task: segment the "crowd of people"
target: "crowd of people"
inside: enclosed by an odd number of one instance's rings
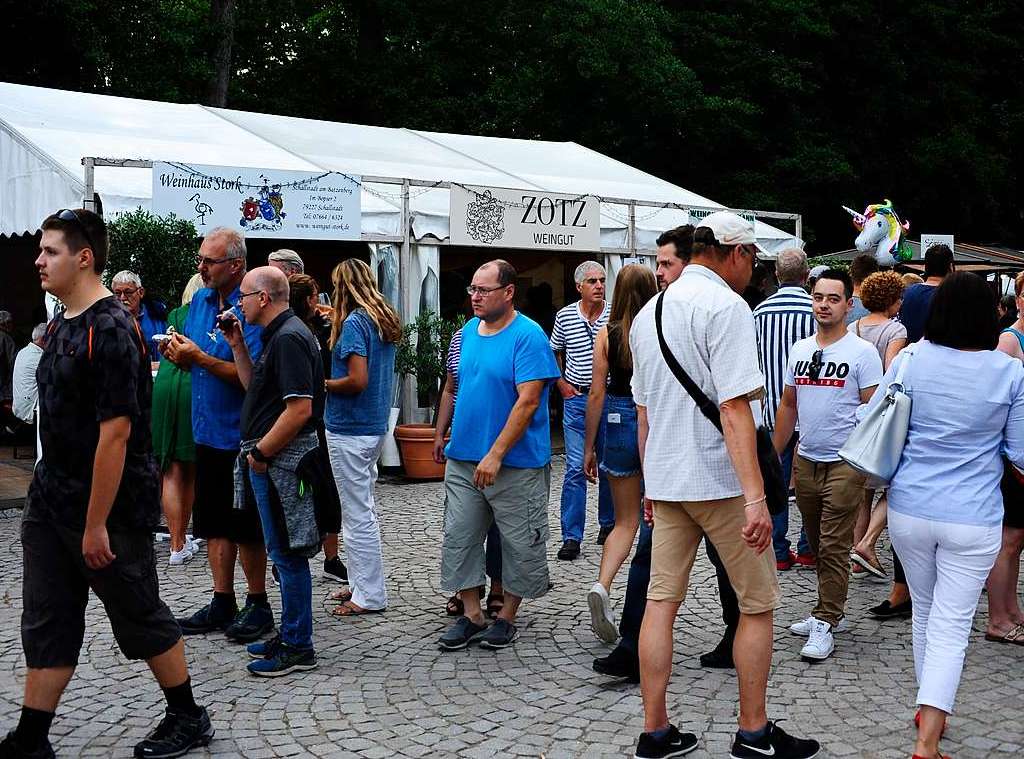
[[[988,642],[1024,645],[1024,619],[1017,594],[1024,522],[1024,274],[1017,277],[1013,304],[999,302],[984,279],[956,271],[951,250],[941,244],[926,251],[924,278],[912,283],[864,255],[846,270],[809,266],[802,249],[776,255],[777,291],[752,300],[748,291],[760,250],[751,224],[726,211],[660,235],[655,270],[633,263],[619,270],[610,303],[604,266],[587,260],[574,271],[579,300],[558,311],[550,333],[516,309],[516,269],[503,259],[480,265],[467,288],[473,315],[450,341],[432,454],[445,468],[440,577],[452,623],[437,641],[442,651],[513,646],[521,604],[548,593],[548,511],[551,483],[550,391],[556,388],[564,403],[565,473],[561,484],[559,561],[574,561],[583,551],[588,482],[598,486],[599,572],[585,598],[594,635],[615,648],[592,664],[599,674],[640,682],[645,722],[634,753],[640,759],[682,756],[700,744],[672,723],[667,704],[676,621],[701,541],[716,573],[725,632],[700,665],[737,670],[739,710],[731,757],[810,758],[822,749],[817,740],[792,736],[769,717],[766,694],[773,649],[773,617],[782,604],[778,572],[814,570],[818,597],[809,612],[787,607],[803,660],[822,663],[834,653],[837,635],[857,623],[845,613],[851,581],[890,582],[877,544],[887,525],[893,550],[891,591],[869,614],[879,619],[909,619],[918,685],[915,758],[934,759],[956,696],[971,625],[983,586],[989,590]],[[124,656],[147,661],[167,700],[165,717],[135,751],[136,757],[178,757],[214,737],[208,713],[193,697],[182,636],[216,633],[244,645],[250,675],[274,678],[316,667],[310,560],[322,554],[323,575],[343,584],[329,613],[338,617],[382,613],[389,605],[374,485],[388,423],[401,322],[363,261],[348,258],[333,269],[329,300],[293,250],[274,251],[266,266],[248,270],[244,236],[224,227],[206,234],[179,307],[167,313],[146,305],[141,277],[123,270],[103,284],[108,234],[101,218],[88,210],[64,209],[44,220],[37,266],[43,288],[65,306],[12,362],[14,413],[28,419],[37,407],[41,452],[23,514],[25,697],[19,724],[0,744],[2,757],[50,757],[49,726],[78,661],[89,589],[101,599]],[[840,450],[861,419],[883,403],[896,377],[914,401],[901,463],[890,483],[875,482],[843,460]],[[171,568],[188,563],[204,541],[214,585],[208,602],[177,619],[160,597],[151,535],[163,511],[169,535]],[[791,498],[770,498],[765,459],[777,457]],[[282,598],[278,621],[267,595],[267,559]],[[802,528],[795,552],[788,538],[790,504],[800,511]],[[632,550],[619,617],[611,594]],[[245,575],[244,602],[235,594],[235,564]]]

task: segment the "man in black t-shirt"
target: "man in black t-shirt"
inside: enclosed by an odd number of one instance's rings
[[[241,410],[241,450],[245,458],[236,471],[236,491],[242,491],[248,481],[255,496],[267,551],[280,575],[282,611],[279,637],[248,645],[248,653],[256,659],[247,666],[253,675],[272,677],[317,667],[312,640],[312,591],[308,558],[319,552],[321,539],[315,516],[312,496],[295,471],[302,456],[317,448],[316,420],[322,419],[325,401],[325,381],[319,346],[307,326],[289,309],[289,282],[278,268],[268,266],[251,270],[242,281],[239,302],[247,323],[262,326],[263,351],[254,364],[236,318],[223,326],[246,395]]]
[[[74,672],[85,633],[85,613],[90,587],[103,602],[117,643],[128,659],[145,659],[167,697],[167,713],[155,732],[135,747],[135,757],[180,756],[193,747],[208,744],[214,732],[205,709],[194,702],[179,626],[160,597],[150,534],[159,517],[158,473],[152,453],[149,419],[152,384],[145,342],[135,321],[99,279],[107,257],[107,233],[102,218],[87,210],[62,210],[44,220],[37,265],[43,290],[59,298],[67,308],[49,323],[37,372],[42,452],[27,498],[21,528],[24,562],[21,634],[27,667],[24,704],[18,726],[0,744],[0,757],[53,757],[48,734],[58,702]]]

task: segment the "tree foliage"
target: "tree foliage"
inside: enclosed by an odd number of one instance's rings
[[[180,304],[182,290],[196,270],[194,255],[198,233],[191,221],[170,215],[158,216],[140,208],[135,211],[119,215],[108,223],[110,250],[104,274],[108,285],[113,275],[122,270],[132,271],[139,275],[146,290],[146,296],[164,303],[173,308]]]
[[[575,141],[729,205],[802,212],[812,250],[825,252],[852,244],[853,231],[839,204],[861,207],[889,196],[918,232],[951,232],[971,241],[1014,244],[1024,231],[1021,179],[1024,161],[1024,5],[1016,0],[906,0],[896,4],[859,0],[578,0],[471,3],[453,0],[236,0],[228,107],[342,121],[532,139]],[[211,0],[41,0],[5,3],[13,47],[0,63],[0,80],[182,102],[205,102],[223,35],[211,19]]]

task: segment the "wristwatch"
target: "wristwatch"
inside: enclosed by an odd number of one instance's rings
[[[272,458],[267,456],[257,447],[259,446],[255,446],[251,449],[250,454],[255,461],[263,463],[268,463]]]

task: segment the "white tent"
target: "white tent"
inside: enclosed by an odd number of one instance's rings
[[[53,208],[78,206],[86,188],[82,157],[101,157],[308,171],[339,171],[354,175],[543,190],[653,203],[635,207],[635,249],[652,251],[658,233],[689,220],[688,208],[723,208],[718,203],[576,144],[461,135],[366,126],[65,91],[0,83],[0,235],[31,233]],[[150,205],[152,172],[144,168],[96,168],[94,184],[107,214]],[[364,240],[403,234],[399,186],[367,183],[362,190],[362,228]],[[448,236],[448,189],[414,188],[410,200],[411,233],[416,242],[431,237],[443,242]],[[602,247],[609,251],[628,252],[628,206],[602,201]],[[797,242],[795,235],[756,221],[757,237],[769,252]]]

